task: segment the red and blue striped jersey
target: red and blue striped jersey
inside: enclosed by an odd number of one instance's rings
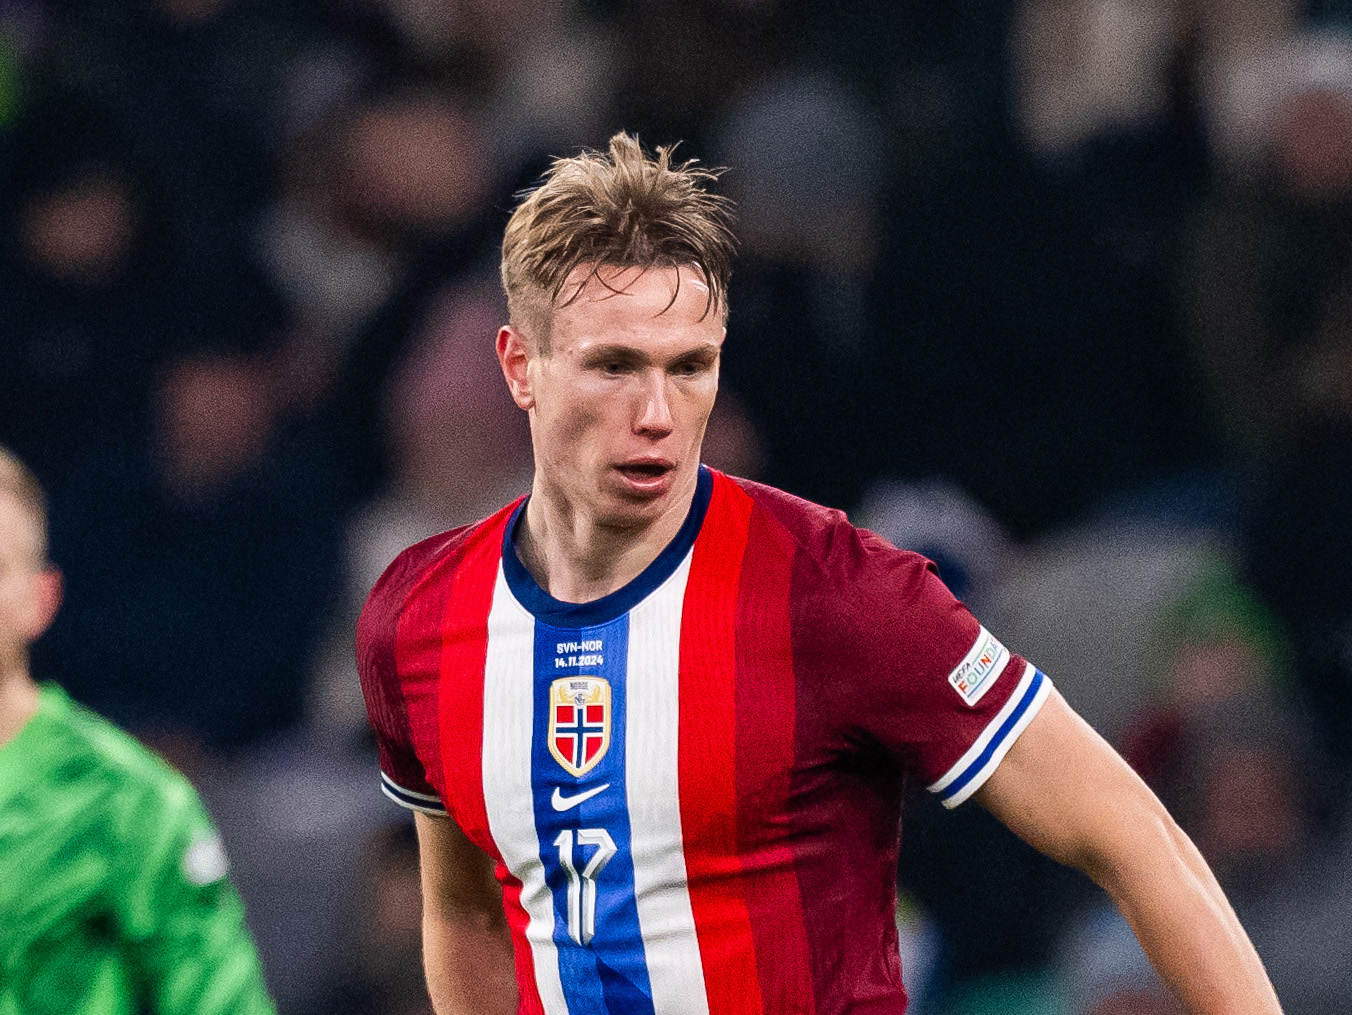
[[[451,817],[495,862],[514,942],[521,1012],[551,1015],[900,1015],[906,1006],[896,945],[894,895],[903,778],[912,775],[953,806],[979,788],[1044,701],[1051,685],[1039,671],[1002,647],[942,585],[929,562],[850,525],[844,516],[766,487],[702,469],[692,508],[680,533],[636,580],[598,601],[572,605],[551,598],[521,565],[512,541],[524,500],[477,524],[414,545],[391,565],[371,594],[358,628],[359,668],[379,748],[383,790],[403,805]]]

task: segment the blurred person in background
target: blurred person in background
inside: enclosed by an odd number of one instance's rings
[[[417,0],[382,0],[388,17],[404,40],[413,62],[482,112],[489,129],[489,152],[499,171],[514,175],[523,164],[534,165],[548,153],[598,141],[610,119],[617,56],[611,37],[581,0],[461,0],[433,5]]]
[[[1352,591],[1340,563],[1352,549],[1352,257],[1352,36],[1346,29],[1306,28],[1256,48],[1219,78],[1211,117],[1225,171],[1215,196],[1198,215],[1192,233],[1189,339],[1201,371],[1213,424],[1253,489],[1242,529],[1246,577],[1276,610],[1292,637],[1294,680],[1318,716],[1324,737],[1345,780],[1352,771]]]
[[[1133,766],[1167,803],[1175,803],[1192,788],[1194,773],[1189,744],[1195,726],[1208,727],[1213,714],[1234,714],[1247,704],[1255,708],[1283,708],[1288,675],[1284,660],[1288,658],[1274,618],[1236,578],[1230,565],[1215,558],[1164,614],[1156,635],[1145,697],[1124,733],[1124,754]]]
[[[152,262],[156,252],[147,199],[127,166],[99,157],[95,131],[86,128],[55,148],[37,130],[24,131],[27,153],[7,241],[0,252],[0,434],[50,485],[69,470],[80,446],[93,433],[143,412],[151,396],[154,371],[166,350],[156,297],[160,294]],[[63,133],[74,126],[64,119],[53,131]]]
[[[496,178],[483,144],[481,121],[461,101],[417,80],[368,87],[353,96],[332,96],[328,110],[288,142],[281,190],[262,218],[257,242],[262,260],[300,325],[289,350],[310,401],[322,401],[336,384],[341,398],[366,398],[382,382],[383,373],[354,379],[342,373],[350,357],[370,354],[374,342],[381,358],[399,354],[424,300],[440,286],[431,278],[440,269],[439,284],[463,272],[482,252],[476,234]],[[341,91],[359,86],[339,81],[324,86]],[[411,301],[417,306],[402,315],[393,310]],[[362,426],[373,425],[367,415],[361,416]],[[392,312],[398,320],[383,325]],[[363,414],[375,408],[364,403]]]
[[[1302,426],[1294,363],[1319,337],[1333,299],[1352,268],[1352,34],[1327,29],[1306,31],[1275,39],[1230,66],[1218,82],[1208,117],[1222,171],[1215,193],[1191,222],[1188,251],[1188,340],[1201,372],[1212,422],[1232,452],[1252,470],[1284,452],[1286,438]]]
[[[41,654],[71,669],[66,685],[77,698],[151,742],[191,774],[205,752],[232,753],[248,749],[300,721],[308,661],[336,582],[338,536],[347,490],[327,436],[309,420],[289,414],[272,381],[271,356],[284,340],[289,321],[283,306],[254,269],[221,265],[208,286],[184,288],[169,325],[176,352],[161,361],[146,408],[130,411],[85,435],[59,483],[53,483],[52,545],[71,575],[70,608],[55,624]]]
[[[314,728],[351,744],[368,729],[352,654],[352,630],[365,598],[383,571],[404,547],[440,532],[480,519],[529,483],[531,464],[528,430],[499,381],[500,369],[491,348],[481,338],[496,327],[506,309],[496,278],[477,276],[450,283],[433,299],[401,359],[389,372],[382,399],[382,441],[391,464],[389,486],[357,512],[347,530],[344,557],[345,588],[343,603],[318,661],[310,715]]]
[[[47,561],[45,503],[37,481],[16,458],[0,447],[0,1010],[28,1015],[269,1015],[273,1011],[238,897],[229,881],[222,843],[190,785],[178,773],[106,721],[72,702],[55,684],[36,684],[29,672],[28,649],[50,623],[61,599],[61,576]]]
[[[1315,763],[1319,749],[1288,685],[1290,652],[1273,617],[1220,560],[1214,560],[1167,612],[1158,632],[1149,697],[1127,732],[1124,754],[1162,798],[1203,851],[1264,960],[1288,1012],[1324,1015],[1345,1007],[1346,974],[1340,944],[1311,933],[1302,914],[1322,913],[1326,920],[1349,914],[1342,877],[1328,873],[1342,864],[1336,829],[1342,815],[1329,813],[1329,766]],[[1076,1010],[1088,1013],[1176,1011],[1129,930],[1105,899],[1100,898],[1068,926],[1067,972]]]
[[[55,103],[79,109],[106,125],[119,151],[142,167],[157,196],[157,210],[167,224],[165,239],[171,262],[187,275],[209,274],[218,262],[239,256],[247,247],[254,216],[262,207],[275,176],[281,118],[282,83],[299,44],[294,5],[275,5],[252,0],[148,0],[129,4],[51,4],[52,38],[37,73],[42,90]]]
[[[959,480],[1021,538],[1068,524],[1106,494],[1192,463],[1206,443],[1189,394],[1187,362],[1178,354],[1170,296],[1170,251],[1180,215],[1206,177],[1205,149],[1191,109],[1183,42],[1159,3],[1120,4],[1110,0],[1027,0],[1019,3],[953,8],[941,53],[964,54],[963,65],[926,52],[915,59],[939,66],[909,84],[893,105],[909,147],[890,172],[879,285],[884,335],[879,355],[898,408],[887,432],[894,472],[942,473]]]
[[[314,114],[340,95],[347,101],[356,92],[387,89],[400,82],[416,84],[472,109],[488,125],[487,148],[490,174],[524,182],[534,177],[550,152],[598,140],[612,116],[616,69],[621,60],[613,33],[599,14],[598,5],[578,0],[456,0],[440,4],[417,0],[348,0],[314,5],[307,11],[310,35],[298,60],[291,66],[287,88],[288,131],[313,121]]]
[[[336,981],[329,984],[324,996],[303,1015],[435,1015],[422,968],[421,888],[417,839],[411,820],[404,820],[378,829],[369,835],[359,854],[355,891],[342,918],[346,933],[340,949],[342,956]]]
[[[499,220],[495,200],[504,182],[495,171],[485,123],[464,103],[424,86],[399,84],[378,91],[356,105],[345,132],[343,174],[337,180],[344,227],[386,251],[396,272],[388,297],[361,324],[340,361],[328,410],[360,494],[368,497],[387,485],[393,466],[384,434],[384,402],[390,377],[421,335],[420,329],[449,285],[491,272]]]
[[[864,440],[874,400],[858,397],[858,387],[878,379],[865,365],[877,329],[869,294],[877,243],[876,226],[883,153],[877,119],[862,98],[836,75],[785,67],[766,71],[725,102],[712,143],[720,161],[737,168],[728,175],[728,188],[739,207],[739,231],[743,239],[738,268],[739,298],[728,319],[731,337],[776,334],[774,347],[750,340],[740,344],[745,354],[728,362],[727,377],[740,391],[766,439],[765,479],[819,502],[852,505],[862,492],[864,461],[839,451]]]

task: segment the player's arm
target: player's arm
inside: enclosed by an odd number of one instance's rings
[[[503,906],[502,892],[494,876],[492,860],[468,840],[453,819],[415,812],[419,845],[423,898],[424,959],[431,998],[437,1015],[515,1015],[518,1005],[512,944]]]
[[[1023,839],[1055,860],[1081,869],[1107,891],[1128,920],[1153,966],[1194,1015],[1277,1015],[1281,1008],[1262,964],[1201,854],[1151,791],[1110,746],[1053,691],[1048,701],[974,797]]]
[[[181,783],[164,795],[150,795],[135,821],[137,842],[124,851],[127,870],[119,908],[124,931],[130,940],[146,1011],[158,1015],[273,1015],[274,1008],[267,992],[255,946],[245,924],[243,905],[227,874],[227,863],[218,835],[191,790]]]

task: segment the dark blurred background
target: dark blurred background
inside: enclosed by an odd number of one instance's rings
[[[708,461],[830,504],[937,561],[948,583],[1015,649],[1034,659],[1168,801],[1218,871],[1293,1014],[1345,1012],[1352,981],[1352,579],[1352,4],[1343,0],[839,0],[831,5],[791,0],[0,0],[0,440],[30,462],[52,494],[53,554],[68,576],[69,600],[34,667],[156,746],[197,781],[222,826],[282,1013],[428,1013],[418,954],[417,862],[407,818],[380,797],[352,659],[352,624],[368,587],[406,543],[489,512],[529,486],[529,443],[491,354],[504,303],[495,281],[497,243],[514,195],[549,163],[624,128],[728,171],[721,186],[741,209],[723,392],[709,435]],[[1088,883],[1037,858],[975,808],[943,814],[919,793],[909,803],[898,915],[915,1015],[1172,1012],[1122,921]]]

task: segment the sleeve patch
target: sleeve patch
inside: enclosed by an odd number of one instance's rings
[[[182,866],[184,875],[188,882],[195,886],[203,887],[224,878],[228,870],[228,861],[219,835],[212,834],[195,840],[184,854]]]
[[[983,625],[974,644],[965,657],[949,675],[948,682],[969,707],[975,707],[1005,669],[1010,659],[1010,653]]]

